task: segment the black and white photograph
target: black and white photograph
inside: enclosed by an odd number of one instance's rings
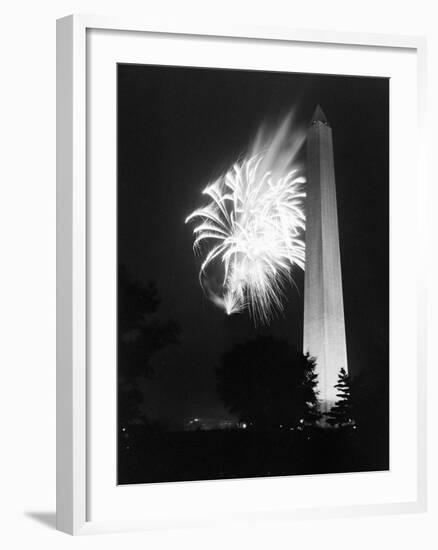
[[[117,445],[118,485],[129,484],[379,471],[389,470],[389,78],[151,65],[117,64]]]
[[[55,2],[19,0],[3,8],[2,163],[2,375],[2,511],[1,548],[63,550],[77,543],[83,550],[94,549],[100,540],[106,549],[201,550],[377,550],[389,544],[398,550],[436,547],[438,485],[434,467],[438,460],[435,337],[438,332],[438,227],[435,146],[438,123],[438,44],[434,4],[429,0],[402,7],[394,0],[357,3],[316,0],[310,3],[188,0]]]

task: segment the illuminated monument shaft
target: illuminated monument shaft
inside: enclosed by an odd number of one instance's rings
[[[306,255],[304,309],[303,350],[316,358],[317,364],[319,398],[323,412],[327,412],[333,405],[336,398],[336,385],[341,367],[348,371],[344,313],[336,195],[332,137],[332,131],[322,110],[318,105],[312,118],[307,137],[307,187],[306,210]]]

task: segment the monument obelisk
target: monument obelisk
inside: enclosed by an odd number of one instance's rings
[[[316,358],[317,365],[319,398],[322,412],[330,410],[336,400],[336,385],[341,367],[348,371],[343,297],[334,164],[332,134],[332,130],[319,104],[311,120],[307,135],[307,185],[306,208],[306,257],[304,303],[303,351]]]

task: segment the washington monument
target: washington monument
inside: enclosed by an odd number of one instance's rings
[[[348,372],[342,282],[333,151],[332,130],[319,104],[312,117],[307,136],[307,187],[306,210],[306,257],[304,305],[303,350],[316,358],[317,366],[319,396],[322,412],[330,410],[336,400],[336,385],[339,372],[342,367]]]

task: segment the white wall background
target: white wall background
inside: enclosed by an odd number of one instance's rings
[[[92,548],[96,546],[164,549],[307,548],[343,549],[396,548],[435,548],[438,543],[438,439],[437,434],[438,406],[429,389],[429,462],[430,512],[421,515],[271,524],[220,530],[193,530],[72,538],[54,531],[55,477],[55,18],[71,13],[120,14],[138,15],[153,22],[172,20],[182,23],[212,21],[218,24],[286,25],[296,28],[305,28],[426,35],[429,41],[429,157],[434,159],[437,141],[432,129],[438,125],[438,112],[431,99],[438,97],[438,19],[433,0],[402,2],[395,0],[311,0],[299,2],[292,0],[272,0],[258,3],[254,0],[161,0],[155,3],[144,0],[60,0],[56,2],[16,0],[2,6],[0,41],[1,70],[0,99],[0,252],[0,343],[0,546],[6,549],[25,548]],[[430,282],[438,279],[437,245],[438,225],[434,205],[438,204],[438,182],[430,170]],[[432,344],[437,338],[438,292],[431,287],[429,305],[430,325],[429,388],[436,387],[437,378]]]

